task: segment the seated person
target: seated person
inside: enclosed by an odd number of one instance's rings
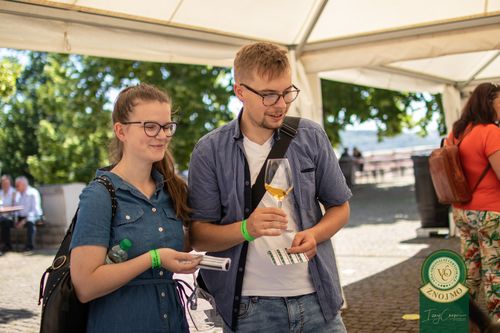
[[[15,185],[17,191],[15,197],[14,205],[18,205],[23,207],[23,209],[16,213],[16,217],[15,221],[5,221],[2,224],[1,233],[4,246],[1,252],[6,252],[12,250],[12,246],[10,238],[10,228],[14,227],[19,228],[25,227],[27,231],[26,247],[25,245],[24,251],[31,251],[34,249],[35,223],[43,214],[41,207],[41,201],[39,191],[30,186],[26,177],[21,176],[16,178]]]
[[[14,204],[15,189],[12,186],[12,178],[8,175],[2,175],[1,179],[0,200],[0,207],[4,207],[13,206]],[[0,227],[4,223],[12,223],[13,215],[12,213],[0,213]],[[0,255],[4,254],[0,250]]]

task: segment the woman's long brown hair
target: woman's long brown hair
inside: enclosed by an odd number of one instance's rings
[[[127,122],[130,115],[139,101],[156,101],[171,104],[171,99],[167,93],[149,84],[142,83],[136,86],[126,88],[121,91],[116,99],[112,115],[113,124]],[[153,163],[153,168],[159,171],[164,176],[164,188],[171,196],[177,217],[187,222],[189,218],[190,209],[187,203],[187,186],[184,180],[176,174],[174,159],[168,147],[163,160],[159,161]],[[118,163],[121,159],[123,155],[123,143],[114,135],[110,145],[110,159],[112,164]]]
[[[474,126],[480,124],[493,124],[497,119],[497,115],[492,103],[495,98],[500,92],[500,86],[492,83],[482,83],[475,88],[463,109],[460,118],[453,124],[453,136],[457,139],[461,137],[469,125]]]

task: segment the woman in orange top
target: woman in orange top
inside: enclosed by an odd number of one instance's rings
[[[468,269],[466,284],[470,291],[472,298],[476,298],[481,281],[483,282],[489,315],[496,321],[500,320],[500,129],[498,125],[500,118],[500,86],[492,83],[483,83],[476,87],[463,109],[460,119],[455,122],[450,137],[457,141],[463,137],[459,150],[462,166],[471,189],[475,187],[487,165],[491,166],[474,191],[470,202],[463,204],[453,204],[453,211],[454,220],[460,232],[461,240],[461,250]]]

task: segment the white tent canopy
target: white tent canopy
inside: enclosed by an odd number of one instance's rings
[[[322,116],[319,77],[397,90],[439,92],[443,93],[448,126],[457,117],[464,94],[480,81],[500,81],[500,0],[422,0],[418,1],[398,0],[201,0],[106,0],[8,1],[0,0],[0,47],[14,48],[162,62],[172,62],[231,66],[234,55],[240,46],[252,41],[273,41],[290,49],[294,79],[304,92],[295,107],[294,112],[321,122]]]

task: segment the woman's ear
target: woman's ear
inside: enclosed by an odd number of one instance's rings
[[[118,139],[119,140],[123,142],[125,141],[125,136],[124,129],[125,131],[123,124],[122,124],[118,122],[114,124],[113,127],[115,134]]]

